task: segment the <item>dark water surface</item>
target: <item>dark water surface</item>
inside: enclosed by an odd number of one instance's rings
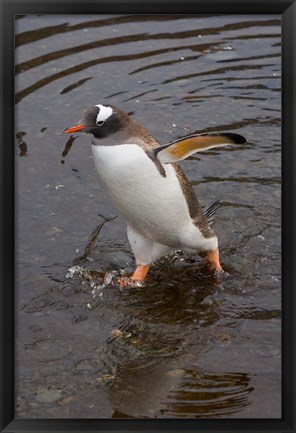
[[[108,417],[255,418],[281,417],[281,90],[280,16],[198,16],[48,15],[19,17],[16,21],[16,283],[16,416],[22,418],[104,418]],[[222,197],[214,228],[219,235],[221,263],[230,276],[220,280],[210,274],[201,258],[177,253],[159,261],[150,272],[145,286],[120,290],[111,284],[103,284],[104,275],[110,271],[130,273],[135,264],[127,241],[125,221],[117,213],[101,184],[93,163],[89,135],[64,136],[62,131],[80,118],[83,110],[97,103],[114,103],[147,127],[162,144],[190,133],[210,131],[238,132],[248,139],[248,144],[196,154],[181,164],[204,207]]]

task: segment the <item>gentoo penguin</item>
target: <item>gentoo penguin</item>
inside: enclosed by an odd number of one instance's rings
[[[208,223],[189,182],[177,162],[186,158],[196,152],[219,146],[246,143],[245,137],[234,133],[207,133],[190,135],[167,144],[162,145],[141,125],[129,117],[127,113],[113,105],[97,104],[88,109],[81,120],[72,127],[65,129],[64,133],[86,132],[93,134],[92,149],[95,164],[100,176],[117,208],[127,221],[127,234],[136,262],[136,268],[130,279],[143,281],[152,263],[173,250],[180,249],[190,254],[195,253],[206,252],[209,266],[218,273],[223,271],[219,261],[218,237]]]

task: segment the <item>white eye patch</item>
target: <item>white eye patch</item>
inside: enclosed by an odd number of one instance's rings
[[[113,114],[113,109],[110,107],[99,104],[97,105],[96,105],[100,110],[97,116],[96,121],[97,124],[100,123],[102,124],[103,123]]]

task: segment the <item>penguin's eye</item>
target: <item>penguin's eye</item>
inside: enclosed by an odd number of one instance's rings
[[[106,121],[101,120],[95,123],[99,126],[102,126],[105,122]]]

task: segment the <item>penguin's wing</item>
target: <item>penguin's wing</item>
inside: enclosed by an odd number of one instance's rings
[[[234,144],[242,144],[246,142],[246,139],[241,135],[234,133],[205,133],[199,134],[191,135],[153,149],[154,156],[163,163],[173,163],[184,159],[197,152],[210,149],[216,147]]]

